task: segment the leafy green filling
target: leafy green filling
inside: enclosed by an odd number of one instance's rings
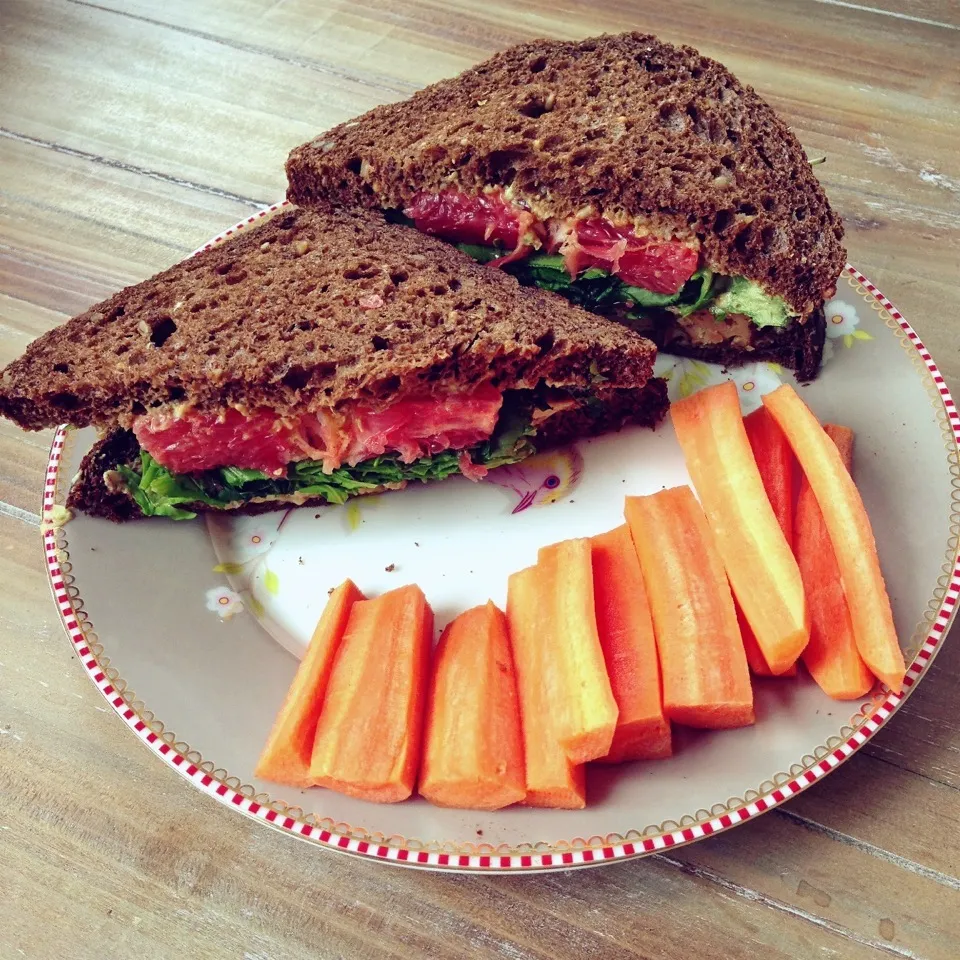
[[[360,463],[353,467],[343,466],[326,475],[318,461],[303,461],[291,464],[286,477],[275,478],[256,470],[226,467],[194,474],[177,474],[160,465],[146,450],[141,450],[139,469],[126,465],[117,467],[124,484],[146,516],[162,516],[177,520],[194,518],[196,514],[187,507],[196,503],[219,509],[258,498],[290,496],[321,497],[328,503],[340,504],[352,496],[400,482],[441,480],[460,472],[459,458],[462,451],[448,450],[405,464],[395,455],[383,455]],[[531,425],[531,404],[505,403],[491,439],[468,449],[472,463],[490,468],[520,461],[536,451],[529,439],[536,431]]]
[[[616,304],[623,304],[640,314],[649,308],[668,309],[682,316],[701,308],[714,295],[713,273],[708,270],[697,271],[676,294],[662,294],[627,284],[607,271],[596,267],[587,268],[575,278],[571,278],[562,255],[536,252],[524,259],[505,265],[504,269],[523,283],[560,293],[573,302],[590,309]],[[482,264],[504,255],[501,249],[491,246],[457,244],[459,249]]]
[[[696,272],[676,294],[664,294],[627,284],[603,269],[592,266],[571,279],[562,255],[536,252],[524,259],[505,265],[504,269],[515,276],[523,283],[560,293],[576,304],[592,309],[619,304],[628,307],[628,319],[641,319],[652,311],[667,311],[679,317],[685,317],[699,310],[709,309],[719,321],[732,313],[743,313],[758,327],[786,325],[793,315],[785,301],[765,293],[758,284],[743,277],[722,278],[706,268]],[[482,264],[505,255],[503,250],[493,246],[458,244],[458,248]]]

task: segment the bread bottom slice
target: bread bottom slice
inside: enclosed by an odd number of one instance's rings
[[[596,401],[589,410],[582,407],[558,412],[546,420],[531,440],[537,451],[549,449],[580,438],[618,430],[631,424],[654,428],[663,418],[668,406],[666,382],[654,377],[643,388],[621,388],[596,391]],[[142,451],[132,431],[116,428],[102,437],[83,458],[78,474],[68,494],[67,508],[118,523],[144,518],[139,506],[131,496],[107,481],[107,475],[121,466],[135,467]],[[268,512],[287,505],[311,507],[328,504],[323,496],[305,498],[294,496],[242,503],[223,508],[213,507],[205,503],[183,504],[184,509],[194,512],[227,512],[250,515]],[[383,492],[387,487],[363,491],[367,494]],[[390,489],[401,489],[406,483],[392,485]]]
[[[783,328],[754,328],[749,349],[732,340],[706,345],[668,337],[668,327],[655,324],[642,330],[643,335],[654,341],[659,349],[673,354],[719,364],[725,367],[735,367],[754,362],[772,362],[794,371],[797,381],[808,382],[816,378],[821,365],[826,331],[825,315],[822,307],[817,309],[802,323],[794,322]]]

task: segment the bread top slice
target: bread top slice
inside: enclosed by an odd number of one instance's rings
[[[213,411],[229,405],[272,408],[282,415],[314,407],[335,407],[354,398],[385,404],[397,396],[492,382],[504,389],[533,387],[541,379],[554,386],[588,389],[596,383],[619,388],[643,387],[652,371],[654,344],[620,325],[585,312],[553,294],[521,287],[513,277],[479,266],[455,248],[405,227],[386,223],[380,213],[290,209],[116,295],[35,340],[0,376],[0,413],[31,430],[62,423],[128,426],[135,414],[170,402]]]
[[[403,102],[378,107],[292,151],[287,164],[290,199],[302,205],[323,199],[350,206],[401,208],[419,191],[435,192],[453,186],[473,194],[488,186],[501,186],[514,201],[522,201],[540,217],[565,217],[589,210],[619,224],[645,217],[651,228],[666,235],[699,238],[706,263],[722,274],[747,276],[806,316],[832,292],[845,259],[840,218],[833,213],[796,137],[752,88],[743,85],[723,66],[688,47],[677,47],[638,32],[574,42],[539,40],[508,49],[455,78],[436,83]]]

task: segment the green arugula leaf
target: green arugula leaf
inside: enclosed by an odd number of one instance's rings
[[[635,286],[623,284],[620,293],[629,302],[641,307],[662,307],[676,303],[680,298],[682,291],[672,294],[659,293]]]
[[[684,286],[674,310],[680,316],[687,316],[703,308],[714,296],[714,273],[706,268],[691,276]]]
[[[492,246],[458,243],[454,245],[464,253],[480,263],[485,263],[506,255],[507,251],[497,247]]]

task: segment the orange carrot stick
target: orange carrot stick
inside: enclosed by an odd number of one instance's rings
[[[688,468],[715,537],[732,588],[772,672],[781,673],[794,663],[809,639],[809,626],[803,587],[795,557],[778,523],[766,494],[743,424],[736,387],[730,380],[672,404],[671,416]]]
[[[675,487],[645,497],[626,497],[625,513],[640,562],[652,613],[663,684],[663,709],[669,720],[692,726],[714,728],[742,726],[754,723],[752,688],[730,588],[714,538],[702,510],[689,487]]]
[[[796,663],[792,664],[782,674],[774,674],[767,663],[757,642],[756,638],[739,605],[734,597],[734,602],[747,660],[751,673],[756,676],[769,677],[779,676],[784,677],[795,677],[797,673]]]
[[[637,759],[656,759],[670,756],[672,752],[671,731],[663,711],[661,681],[652,618],[639,562],[628,527],[624,525],[591,539],[597,627],[612,690],[619,712],[611,748],[602,761],[615,762]]]
[[[278,783],[299,787],[310,786],[309,767],[315,732],[332,666],[354,603],[366,598],[348,578],[331,595],[279,711],[255,770],[255,776]]]
[[[544,639],[555,634],[555,610],[540,565],[511,574],[508,581],[507,618],[517,678],[526,770],[526,793],[525,804],[538,807],[583,808],[586,802],[584,766],[572,764],[560,743],[556,729],[556,712],[560,706],[560,693],[553,670],[553,646]]]
[[[796,487],[797,462],[786,436],[767,409],[761,406],[742,419],[765,491],[777,520],[788,544],[792,545]]]
[[[811,618],[811,638],[802,655],[806,668],[823,691],[836,699],[854,699],[864,696],[873,686],[875,680],[858,651],[849,607],[845,596],[835,553],[814,491],[805,477],[801,482],[796,514],[795,549],[808,598]],[[844,465],[848,472],[852,471],[854,435],[849,428],[827,424],[824,430],[838,448]]]
[[[550,646],[550,673],[558,692],[558,702],[553,706],[556,732],[561,745],[573,763],[581,763],[603,757],[609,752],[617,722],[618,710],[607,672],[597,628],[591,545],[589,539],[575,539],[553,544],[539,550],[537,568],[547,590],[554,611],[553,630],[542,639]]]
[[[422,723],[427,681],[427,663],[433,628],[433,614],[418,586],[411,585],[354,604],[334,663],[317,728],[309,773],[314,783],[358,798],[380,802],[397,802],[412,794],[420,757]]]
[[[427,710],[419,788],[420,795],[438,806],[494,810],[523,800],[526,795],[523,749],[516,681],[505,616],[491,601],[460,614],[443,632],[435,653],[432,682]]]
[[[896,633],[889,599],[881,571],[872,529],[857,488],[838,450],[807,406],[791,386],[784,384],[762,399],[784,431],[819,504],[838,564],[859,653],[869,669],[896,693],[902,689],[905,666]]]

